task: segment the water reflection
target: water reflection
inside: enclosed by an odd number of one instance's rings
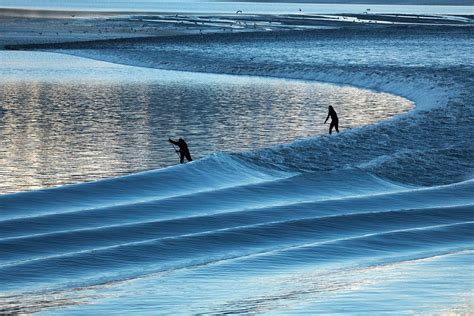
[[[318,84],[300,81],[180,73],[151,70],[153,75],[142,80],[110,80],[105,82],[80,80],[70,82],[26,81],[13,80],[0,82],[0,194],[85,181],[163,167],[177,163],[177,157],[167,141],[168,137],[185,137],[194,159],[219,151],[238,151],[268,146],[315,134],[327,133],[328,125],[322,125],[329,105],[333,105],[341,118],[341,130],[371,123],[409,109],[412,105],[407,100],[387,94],[325,84]]]

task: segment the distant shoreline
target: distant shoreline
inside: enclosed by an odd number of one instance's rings
[[[416,5],[439,6],[467,6],[472,5],[472,0],[406,0],[392,0],[390,4],[385,3],[386,0],[376,0],[372,1],[362,0],[345,0],[347,3],[341,3],[341,0],[293,0],[292,3],[301,4],[323,4],[356,5]],[[279,1],[277,0],[239,0],[239,2],[271,3],[286,3],[288,0]],[[230,0],[221,0],[224,2],[235,2]],[[420,2],[418,3],[408,3],[410,2]]]
[[[163,14],[208,14],[231,15],[235,12],[226,12],[207,10],[209,11],[189,10],[158,10],[139,9],[135,10],[125,9],[110,10],[106,9],[78,8],[40,8],[19,6],[17,7],[0,7],[0,16],[7,16],[34,17],[65,18],[73,16],[78,17],[107,17],[119,15],[140,15]],[[426,3],[422,1],[421,3],[405,3],[402,1],[398,1],[388,4],[375,1],[374,2],[358,1],[347,3],[341,3],[336,0],[327,0],[317,1],[305,0],[293,1],[291,4],[286,1],[279,1],[267,0],[254,1],[242,0],[237,2],[224,0],[220,3],[232,4],[243,3],[249,4],[253,3],[262,5],[265,4],[272,4],[279,5],[286,4],[295,6],[302,5],[332,5],[339,6],[366,5],[383,6],[387,7],[394,6],[407,6],[458,7],[473,7],[472,13],[466,12],[461,14],[466,16],[474,15],[474,6],[467,2],[459,1],[452,3]],[[335,9],[333,13],[355,13],[353,12],[346,12]],[[263,14],[256,12],[243,12],[249,14]],[[285,13],[270,13],[273,14],[287,14]],[[196,6],[199,6],[200,2],[196,2]],[[317,12],[309,12],[312,14],[317,14]],[[391,12],[401,14],[404,12]],[[380,13],[388,13],[386,12],[377,12]]]
[[[375,13],[369,12],[346,14],[315,14],[301,13],[285,14],[189,13],[174,13],[110,11],[44,10],[14,9],[0,9],[0,49],[25,49],[55,47],[59,44],[74,43],[74,47],[79,43],[131,39],[144,40],[148,38],[185,35],[192,35],[203,36],[207,34],[223,33],[296,31],[337,28],[369,28],[425,26],[443,26],[474,27],[474,15],[396,14]]]
[[[66,10],[59,9],[55,10],[51,9],[38,9],[16,8],[0,8],[0,16],[13,17],[23,17],[34,18],[38,17],[43,18],[59,18],[82,17],[86,17],[90,18],[95,17],[108,17],[122,15],[139,15],[156,14],[160,14],[160,12],[138,11],[104,11],[82,10],[72,10],[64,9]]]
[[[68,9],[44,9],[22,8],[4,8],[0,7],[0,16],[11,17],[20,17],[33,18],[37,17],[44,18],[59,18],[82,17],[89,17],[87,18],[98,17],[125,16],[130,15],[145,15],[168,14],[185,14],[194,15],[213,14],[222,16],[229,15],[233,15],[236,13],[230,12],[231,13],[198,12],[188,11],[190,12],[182,11],[147,11],[139,10],[135,11],[125,10],[82,10],[78,9],[74,10]],[[474,16],[474,5],[473,8],[473,13],[453,14],[449,14],[451,15]],[[450,6],[466,6],[468,5],[456,4],[454,5],[447,5]],[[335,10],[334,14],[339,13],[347,13],[345,12],[336,12]],[[445,6],[436,4],[432,6]],[[310,3],[301,3],[305,5]],[[381,14],[388,14],[386,13],[378,13]],[[247,0],[242,2],[248,2]]]

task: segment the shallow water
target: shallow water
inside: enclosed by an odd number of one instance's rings
[[[0,193],[5,193],[85,181],[164,167],[177,163],[178,159],[167,139],[182,137],[188,141],[194,160],[215,152],[229,152],[260,148],[280,143],[286,143],[305,136],[327,133],[328,125],[323,124],[329,105],[334,105],[341,118],[341,131],[377,121],[408,110],[412,107],[412,102],[397,96],[349,87],[292,80],[200,74],[129,67],[56,54],[36,52],[1,52],[3,59],[8,61],[0,66],[0,73],[3,79],[0,83],[0,159],[1,169]]]

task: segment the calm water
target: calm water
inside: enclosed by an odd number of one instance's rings
[[[334,105],[341,118],[341,130],[371,123],[412,108],[411,102],[396,96],[348,87],[299,81],[165,71],[123,66],[57,54],[32,52],[2,52],[3,61],[0,71],[3,78],[0,82],[0,193],[28,190],[67,183],[79,182],[168,166],[177,163],[177,157],[167,141],[168,137],[185,137],[195,160],[218,151],[238,151],[268,146],[315,134],[327,133],[328,125],[323,125],[328,105]]]

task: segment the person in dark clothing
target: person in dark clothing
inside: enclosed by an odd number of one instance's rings
[[[176,152],[180,153],[180,161],[181,165],[184,161],[185,156],[187,160],[188,161],[192,161],[192,159],[187,145],[184,139],[180,138],[179,139],[177,142],[172,140],[173,139],[169,139],[169,142],[173,144],[178,146],[180,148]]]
[[[328,109],[328,114],[326,120],[325,119],[324,124],[326,123],[329,118],[330,117],[331,117],[331,121],[329,129],[329,134],[332,134],[332,129],[335,128],[335,129],[339,134],[338,125],[338,117],[336,112],[332,106],[329,106]]]

